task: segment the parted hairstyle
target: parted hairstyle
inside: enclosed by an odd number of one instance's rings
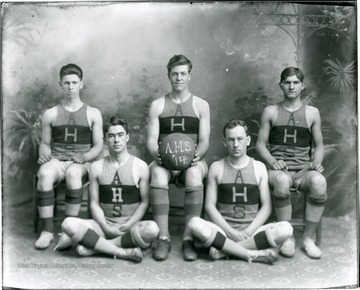
[[[291,76],[296,75],[298,79],[302,82],[303,82],[305,77],[303,72],[298,68],[294,67],[286,67],[282,72],[280,78],[280,83],[288,77]]]
[[[60,79],[61,81],[63,77],[67,75],[74,74],[78,76],[81,81],[83,77],[83,72],[81,68],[77,65],[71,63],[66,65],[61,68],[59,73]]]
[[[185,65],[189,66],[188,67],[188,72],[190,73],[192,70],[192,63],[188,58],[183,55],[174,55],[169,61],[167,65],[167,69],[169,74],[171,70],[171,69],[176,66]]]
[[[246,124],[243,120],[235,119],[230,119],[229,121],[224,124],[223,131],[223,137],[226,138],[226,129],[232,129],[238,126],[242,126],[244,129],[247,137],[248,135],[249,137],[250,133]]]
[[[126,134],[128,134],[128,125],[127,121],[117,116],[113,116],[111,117],[110,117],[109,121],[104,124],[103,129],[104,136],[106,136],[106,134],[111,126],[115,126],[120,125],[125,129]]]

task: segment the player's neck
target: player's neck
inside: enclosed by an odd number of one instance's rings
[[[283,107],[289,111],[295,111],[299,109],[302,105],[302,102],[300,98],[301,97],[294,99],[284,99],[282,103],[281,103]]]
[[[187,88],[186,90],[180,91],[180,92],[172,90],[169,94],[172,101],[176,103],[182,103],[186,101],[191,95],[191,94]]]
[[[83,105],[83,103],[79,97],[72,99],[65,98],[62,104],[65,109],[69,111],[76,111],[80,109]]]
[[[130,156],[130,155],[127,150],[128,149],[125,149],[121,152],[117,153],[113,152],[112,154],[110,153],[109,155],[111,158],[112,163],[117,167],[120,167],[125,164]]]
[[[227,159],[231,166],[238,169],[243,168],[247,166],[250,160],[250,157],[246,154],[244,154],[244,155],[238,158],[234,158],[230,156],[227,157]]]

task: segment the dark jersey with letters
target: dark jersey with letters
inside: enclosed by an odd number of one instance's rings
[[[165,97],[165,104],[164,109],[159,118],[160,128],[159,143],[168,135],[174,133],[182,133],[187,135],[193,140],[195,144],[199,144],[198,143],[199,119],[196,114],[193,107],[193,95],[190,96],[185,102],[178,104],[172,101],[168,93]]]
[[[136,157],[131,154],[126,163],[119,167],[115,167],[108,156],[104,158],[103,172],[99,180],[99,203],[104,212],[106,220],[112,223],[123,224],[130,218],[138,206],[141,200],[140,195],[140,190],[137,183],[136,185],[133,175],[133,165]]]
[[[76,153],[87,153],[92,147],[92,132],[87,119],[87,105],[85,104],[78,110],[74,112],[68,112],[60,103],[57,107],[57,116],[52,128],[52,150],[51,157],[64,161],[70,161]]]
[[[259,210],[260,200],[260,192],[254,169],[254,159],[251,157],[249,163],[244,168],[238,169],[234,168],[229,162],[227,158],[223,158],[224,169],[222,178],[218,186],[217,209],[232,228],[239,230],[243,230],[254,220]]]
[[[303,105],[297,110],[293,112],[290,112],[284,108],[282,104],[278,104],[278,115],[276,120],[270,131],[269,138],[269,151],[274,158],[278,160],[284,160],[288,166],[290,170],[298,170],[307,167],[310,161],[312,138],[310,129],[308,128],[305,111],[305,105]]]

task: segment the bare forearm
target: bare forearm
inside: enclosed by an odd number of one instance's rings
[[[87,163],[93,161],[98,158],[101,154],[103,150],[103,144],[100,144],[93,146],[88,152],[83,155]]]
[[[198,154],[198,155],[200,158],[201,159],[205,156],[208,150],[209,146],[209,142],[203,141],[201,142],[199,142],[199,143],[196,150]]]
[[[144,203],[141,203],[137,208],[133,214],[127,222],[127,223],[129,226],[130,227],[143,218],[146,213],[148,209],[148,204]]]

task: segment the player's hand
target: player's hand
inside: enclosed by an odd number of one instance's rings
[[[86,163],[86,160],[83,154],[76,154],[72,159],[75,163],[82,164]]]
[[[130,228],[131,227],[127,224],[124,224],[120,226],[119,229],[122,233],[123,233],[127,232]]]
[[[122,235],[122,231],[117,227],[108,225],[104,231],[109,238],[115,238]]]
[[[249,235],[244,231],[237,231],[235,230],[230,233],[229,238],[236,242],[238,242],[249,238]]]
[[[162,165],[162,162],[161,157],[159,151],[159,150],[155,153],[154,160],[160,165]]]
[[[313,162],[309,164],[309,167],[310,169],[318,171],[320,173],[322,173],[324,170],[324,168],[321,163],[319,163]]]
[[[200,160],[200,157],[197,151],[196,151],[193,159],[191,163],[191,166],[193,166],[197,164]]]
[[[41,154],[38,159],[37,162],[40,165],[42,165],[47,162],[51,159],[51,154]]]
[[[275,170],[288,170],[288,167],[286,163],[284,162],[286,161],[281,160],[277,160],[271,164],[271,168]]]

